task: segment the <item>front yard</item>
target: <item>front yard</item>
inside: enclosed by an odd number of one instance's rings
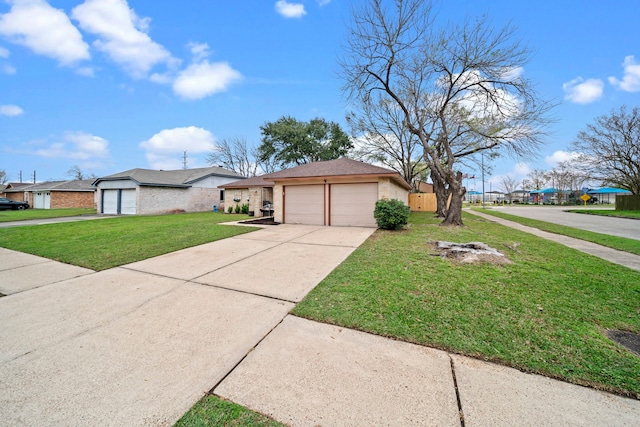
[[[0,229],[0,246],[11,249],[95,270],[102,270],[142,260],[167,253],[253,231],[254,227],[228,226],[217,225],[221,222],[234,221],[247,218],[247,215],[232,215],[220,213],[205,212],[154,216],[138,216],[118,217],[96,220]]]
[[[466,227],[455,229],[441,228],[431,214],[412,213],[408,229],[397,232],[378,231],[307,296],[293,311],[295,315],[475,357],[640,399],[640,358],[607,338],[604,331],[611,328],[640,334],[640,273],[554,243],[468,215],[464,216]],[[503,252],[513,263],[509,265],[477,264],[463,265],[434,255],[433,242],[438,240],[461,242],[482,241]]]
[[[0,222],[5,222],[29,220],[35,219],[52,218],[85,215],[96,214],[96,209],[74,208],[69,209],[38,209],[16,210],[6,210],[0,211]]]

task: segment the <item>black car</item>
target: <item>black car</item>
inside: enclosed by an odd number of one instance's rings
[[[0,210],[4,210],[8,209],[15,210],[22,210],[27,209],[29,208],[29,204],[27,202],[13,201],[6,198],[0,198]]]

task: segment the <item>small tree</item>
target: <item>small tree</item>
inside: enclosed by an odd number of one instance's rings
[[[500,177],[499,179],[501,187],[505,194],[508,203],[511,204],[513,197],[513,193],[516,189],[518,183],[513,176],[509,175],[505,175]]]
[[[6,184],[6,183],[8,179],[6,172],[4,169],[0,169],[0,184]]]

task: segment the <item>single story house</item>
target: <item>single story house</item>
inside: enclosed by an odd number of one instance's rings
[[[316,162],[306,164],[262,176],[267,181],[273,181],[273,198],[274,220],[281,223],[338,226],[351,226],[378,227],[373,214],[376,201],[382,199],[398,199],[408,206],[408,195],[411,187],[396,171],[345,158],[335,160]]]
[[[21,190],[35,184],[31,183],[13,182],[15,183],[9,183],[5,185],[0,192],[0,197],[5,197],[10,200],[17,201],[25,201],[25,193]]]
[[[220,209],[226,212],[230,206],[234,212],[237,205],[249,204],[249,212],[257,217],[264,216],[271,216],[273,204],[273,194],[274,182],[266,180],[261,176],[239,180],[221,185],[221,198]]]
[[[109,214],[154,214],[176,212],[188,212],[209,211],[220,205],[220,191],[217,186],[244,178],[240,174],[215,166],[206,168],[171,170],[153,170],[137,168],[96,179],[93,184],[97,189],[96,198],[98,213]]]
[[[40,209],[83,208],[95,209],[95,187],[92,186],[92,180],[67,180],[65,181],[49,181],[32,184],[25,184],[21,183],[17,185],[10,184],[4,191],[8,199],[19,201],[25,201],[29,203],[31,208]]]

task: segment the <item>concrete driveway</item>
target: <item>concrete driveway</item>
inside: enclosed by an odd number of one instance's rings
[[[568,209],[580,209],[579,206],[570,207],[536,206],[519,206],[515,207],[505,206],[503,207],[492,207],[492,209],[509,214],[553,223],[586,230],[599,233],[640,240],[640,220],[617,218],[583,214],[567,212]]]
[[[0,292],[8,295],[0,299],[0,418],[3,425],[171,425],[207,392],[217,384],[284,318],[294,305],[372,233],[375,229],[279,225],[251,233],[100,272],[94,272],[2,249],[2,255],[13,260],[0,269]],[[39,276],[40,280],[25,279]]]

